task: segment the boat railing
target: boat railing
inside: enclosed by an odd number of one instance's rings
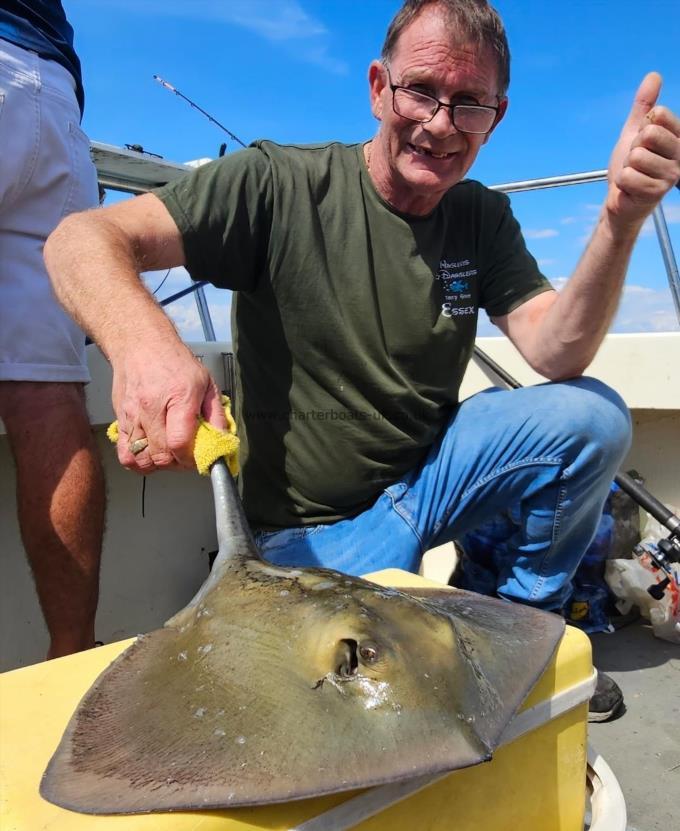
[[[168,162],[158,157],[128,148],[123,149],[92,142],[92,156],[97,167],[100,184],[105,188],[136,194],[147,192],[194,168],[197,163],[181,164]],[[490,185],[490,189],[509,194],[607,181],[607,169],[591,171]],[[680,276],[670,237],[663,207],[661,203],[653,211],[654,225],[677,318],[680,325]],[[197,281],[192,285],[161,300],[160,305],[166,306],[190,294],[194,294],[205,341],[215,341],[216,337],[209,306],[205,293],[206,281]]]

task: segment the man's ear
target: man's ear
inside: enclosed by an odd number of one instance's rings
[[[498,112],[495,120],[491,128],[485,136],[483,143],[486,143],[489,139],[491,135],[505,115],[508,107],[509,101],[507,97],[503,97],[500,101],[498,107]]]
[[[373,60],[370,65],[368,72],[369,92],[371,111],[376,119],[382,120],[383,110],[383,95],[387,82],[387,72],[384,65],[381,61]]]

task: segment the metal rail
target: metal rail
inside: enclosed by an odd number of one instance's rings
[[[100,182],[104,187],[133,194],[144,193],[162,184],[162,173],[166,169],[168,181],[191,170],[191,166],[172,163],[155,157],[151,158],[135,151],[120,149],[92,142],[92,151]],[[490,185],[490,189],[505,193],[515,193],[607,181],[607,169]],[[678,321],[680,326],[680,274],[670,238],[662,205],[658,204],[653,214],[655,228]],[[190,293],[195,293],[197,307],[206,341],[215,341],[215,334],[208,303],[203,288],[206,282],[199,282],[160,302],[166,305]]]
[[[671,242],[662,206],[658,204],[653,213],[653,217],[656,231],[667,273],[669,285],[675,306],[677,319],[680,321],[680,277],[678,272],[678,268]]]
[[[195,294],[198,311],[202,326],[205,340],[211,342],[215,342],[216,338],[209,307],[203,286],[197,286]]]
[[[489,189],[507,193],[524,192],[543,189],[606,181],[609,172],[606,169],[595,171],[492,185]],[[671,242],[662,205],[658,204],[653,213],[653,218],[658,241],[666,270],[669,287],[673,300],[677,318],[680,325],[680,277],[677,263]]]
[[[489,189],[506,193],[521,192],[558,187],[569,185],[585,184],[595,182],[606,181],[607,177],[607,169],[595,171],[527,180],[495,185],[491,185]]]

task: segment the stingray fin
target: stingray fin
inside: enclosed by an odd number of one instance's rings
[[[482,740],[492,748],[496,747],[502,733],[550,662],[564,634],[565,622],[561,616],[527,606],[454,588],[431,588],[416,587],[400,589],[406,593],[438,608],[450,617],[462,653],[475,679],[483,718],[476,719],[475,730]]]

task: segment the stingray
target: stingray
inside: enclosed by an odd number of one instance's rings
[[[101,674],[79,704],[42,779],[40,791],[47,800],[65,808],[91,814],[122,814],[259,805],[294,800],[460,768],[489,760],[501,734],[548,663],[563,633],[563,621],[556,615],[458,590],[395,590],[327,569],[275,567],[261,558],[251,535],[232,478],[220,461],[211,470],[216,509],[219,551],[210,575],[193,600],[160,629],[139,638]]]

